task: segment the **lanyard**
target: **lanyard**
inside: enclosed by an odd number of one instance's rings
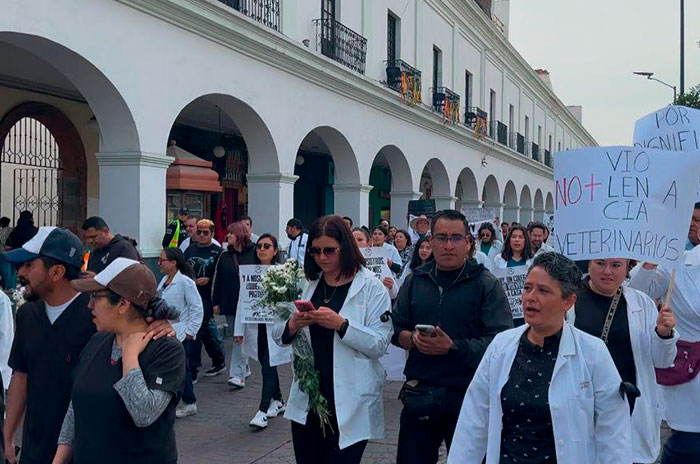
[[[620,286],[617,291],[610,305],[606,318],[602,333],[601,338],[607,346],[608,340],[609,334],[613,319],[621,297],[622,293],[622,287]]]

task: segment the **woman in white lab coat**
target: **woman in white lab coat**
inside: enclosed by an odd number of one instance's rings
[[[365,229],[359,228],[352,229],[352,233],[359,248],[366,248],[371,246],[370,243],[371,243],[369,233]],[[392,300],[396,299],[400,286],[400,282],[396,282],[398,281],[392,277],[386,277],[382,278],[382,284],[386,287]]]
[[[673,313],[669,307],[663,307],[659,312],[650,297],[623,284],[627,276],[628,260],[619,258],[589,260],[588,273],[583,285],[577,292],[577,301],[574,308],[567,313],[567,320],[577,328],[602,339],[606,344],[622,380],[639,390],[640,396],[628,395],[631,410],[633,463],[655,463],[660,451],[660,427],[663,414],[661,391],[657,383],[654,368],[667,369],[675,360],[678,335],[674,329],[675,321]]]
[[[629,405],[620,391],[621,380],[606,346],[602,341],[579,330],[564,321],[565,314],[573,305],[577,297],[575,292],[581,281],[581,272],[571,260],[555,253],[544,253],[536,258],[528,274],[523,295],[523,308],[526,325],[498,334],[488,347],[466,394],[448,458],[448,464],[480,464],[485,455],[487,464],[526,462],[580,464],[606,463],[627,464],[632,463],[631,452]]]
[[[276,417],[285,410],[286,405],[282,398],[277,370],[277,366],[290,363],[292,355],[291,348],[278,346],[273,340],[271,324],[242,323],[242,311],[237,311],[235,318],[234,331],[234,342],[242,344],[242,354],[261,363],[262,381],[261,399],[258,410],[249,425],[258,429],[263,429],[267,427],[269,418]],[[279,247],[277,238],[273,234],[266,233],[259,237],[255,246],[256,255],[255,264],[272,265],[279,263]]]
[[[360,463],[368,440],[384,438],[384,416],[382,394],[385,373],[379,360],[386,352],[393,329],[390,320],[383,322],[381,316],[392,309],[388,293],[374,274],[363,266],[364,259],[348,227],[340,216],[325,216],[316,220],[310,228],[304,270],[309,283],[301,298],[311,302],[316,309],[306,312],[296,311],[289,320],[275,323],[273,332],[275,340],[282,345],[289,345],[296,336],[309,335],[313,349],[315,369],[319,372],[320,392],[329,402],[331,430],[322,431],[319,419],[313,412],[309,412],[309,398],[294,378],[284,417],[292,420],[292,440],[297,463]]]

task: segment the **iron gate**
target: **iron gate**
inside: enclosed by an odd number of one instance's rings
[[[63,168],[58,145],[48,128],[36,119],[26,117],[19,120],[9,131],[1,147],[0,162],[0,214],[11,218],[12,223],[16,223],[20,213],[26,209],[33,213],[35,226],[54,226],[62,224],[63,196]],[[11,193],[12,202],[8,203],[4,199]]]

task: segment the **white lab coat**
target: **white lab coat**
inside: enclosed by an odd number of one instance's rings
[[[339,431],[339,448],[343,449],[363,440],[384,438],[383,383],[386,375],[379,359],[386,354],[393,330],[391,321],[382,322],[380,316],[392,307],[387,290],[371,271],[363,268],[355,276],[339,314],[349,321],[349,326],[342,340],[335,332],[333,344],[333,377],[336,413]],[[308,395],[300,390],[295,378],[290,391],[285,417],[300,424],[305,424],[308,411]],[[282,344],[281,338],[287,321],[278,321],[274,326],[273,334],[276,342]],[[310,300],[320,280],[311,282],[301,297],[305,300]],[[309,328],[301,328],[308,333]]]
[[[569,464],[628,464],[632,462],[631,453],[629,406],[619,393],[621,380],[605,344],[599,338],[588,335],[565,322],[548,394],[556,452],[557,462]],[[486,464],[499,464],[502,426],[501,392],[509,377],[522,334],[530,327],[526,325],[498,333],[487,349],[465,396],[448,458],[447,464],[480,464],[486,454]]]
[[[684,265],[677,270],[670,305],[673,310],[676,322],[675,329],[678,333],[681,340],[692,342],[700,341],[700,246],[696,246],[693,250],[686,251]],[[689,382],[674,386],[660,386],[662,394],[666,420],[672,429],[687,432],[700,433],[700,415],[695,408],[688,405],[700,405],[700,375]],[[653,299],[664,299],[670,280],[671,271],[660,266],[653,270],[643,269],[640,264],[631,274],[629,286],[645,293]]]
[[[387,251],[387,259],[392,261],[392,263],[396,263],[402,266],[402,259],[398,251],[394,245],[386,242],[383,244],[383,248]]]
[[[493,259],[493,269],[506,269],[507,267],[507,260],[506,260],[502,257],[500,253]],[[533,258],[529,258],[531,259],[526,260],[525,265],[528,267],[532,266]]]
[[[536,256],[543,253],[550,252],[555,252],[556,250],[551,246],[546,243],[542,243],[541,247],[538,249],[534,256]]]
[[[168,276],[164,276],[160,281],[157,289],[162,292],[162,298],[169,304],[180,310],[180,316],[177,322],[172,324],[176,332],[176,336],[181,342],[185,340],[185,336],[188,335],[195,337],[201,326],[203,319],[203,304],[199,293],[193,280],[178,271],[173,278],[172,282],[164,289],[163,288]]]
[[[0,371],[4,388],[8,390],[12,374],[12,370],[8,365],[8,361],[14,337],[14,328],[12,308],[12,303],[8,296],[2,291],[0,291]]]
[[[479,264],[483,264],[489,271],[493,271],[493,263],[492,261],[487,255],[480,251],[476,250],[473,257]]]
[[[303,268],[308,239],[308,234],[303,232],[299,235],[287,245],[287,255],[286,259],[293,259],[297,260],[298,264]]]
[[[494,239],[487,255],[491,260],[493,262],[495,262],[496,257],[500,255],[503,249],[503,242]],[[481,252],[481,242],[479,239],[476,243],[476,250]]]
[[[244,338],[242,349],[243,354],[260,362],[258,355],[258,323],[242,323],[242,311],[238,310],[235,315],[234,336],[243,336]],[[291,362],[292,356],[292,351],[291,346],[281,346],[274,342],[273,337],[273,324],[266,324],[267,340],[267,344],[270,366],[279,366]]]
[[[654,368],[666,368],[672,365],[676,355],[676,342],[679,336],[675,330],[673,338],[666,340],[660,338],[655,331],[658,312],[654,303],[646,294],[625,285],[622,291],[626,302],[630,336],[638,387],[641,393],[640,397],[636,399],[631,419],[633,463],[654,463],[660,452],[660,427],[663,416],[663,403],[659,386],[656,381]],[[575,325],[575,311],[573,307],[567,314],[567,320],[570,324]]]

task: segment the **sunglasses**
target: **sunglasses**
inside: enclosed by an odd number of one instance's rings
[[[268,250],[268,249],[272,248],[273,245],[268,243],[260,243],[255,245],[255,248],[259,250],[262,249]]]
[[[326,256],[331,256],[335,255],[339,252],[340,248],[338,247],[326,247],[322,248],[316,247],[312,247],[308,249],[308,251],[311,256],[317,256],[322,254]]]
[[[209,230],[197,230],[197,235],[208,235],[212,232]]]

